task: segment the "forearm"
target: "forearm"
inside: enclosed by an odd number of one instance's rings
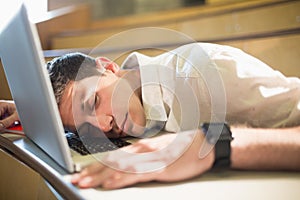
[[[254,170],[300,170],[300,126],[295,128],[275,129],[256,129],[236,128],[232,128],[234,139],[231,144],[232,148],[231,160],[233,169]]]

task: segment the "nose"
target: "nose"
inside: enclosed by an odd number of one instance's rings
[[[111,130],[112,130],[113,126],[113,117],[109,115],[101,115],[103,116],[99,116],[97,120],[98,126],[102,131],[107,132]]]
[[[110,115],[104,114],[99,114],[95,116],[89,116],[86,120],[85,122],[90,124],[95,127],[99,128],[100,130],[104,132],[108,132],[112,130],[114,125],[113,120],[114,122],[114,117]]]

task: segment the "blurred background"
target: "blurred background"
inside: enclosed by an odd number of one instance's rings
[[[25,0],[29,11],[30,16],[37,27],[45,59],[50,60],[65,53],[80,51],[96,56],[105,56],[121,64],[125,56],[133,50],[137,50],[150,55],[156,55],[162,52],[161,48],[175,48],[185,42],[174,41],[167,30],[164,34],[143,33],[129,37],[125,36],[118,38],[119,44],[108,43],[96,49],[102,44],[127,31],[148,27],[161,28],[183,34],[198,42],[209,42],[229,45],[237,47],[258,58],[288,76],[300,76],[300,1],[296,0]],[[0,65],[0,99],[11,99],[9,90],[2,67]],[[159,48],[142,48],[154,39]]]
[[[91,6],[91,16],[94,20],[110,18],[119,16],[134,15],[146,13],[166,10],[170,10],[183,7],[199,5],[203,5],[205,2],[205,0],[150,0],[91,0],[63,0],[65,1],[57,0],[49,0],[49,10],[53,10],[59,8],[75,4],[87,4]]]

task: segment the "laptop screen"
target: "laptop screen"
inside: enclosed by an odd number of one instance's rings
[[[35,25],[29,21],[26,8],[22,3],[16,9],[15,15],[1,32],[0,39],[0,53],[1,59],[11,92],[13,98],[15,102],[21,123],[26,136],[41,148],[59,164],[70,172],[73,172],[73,166],[68,145],[64,133],[63,127],[51,85],[50,79],[47,72],[44,59],[42,54],[42,50]]]

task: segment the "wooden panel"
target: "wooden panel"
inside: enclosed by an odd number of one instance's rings
[[[20,162],[7,153],[0,149],[0,158],[1,162],[0,171],[0,199],[38,199],[53,200],[57,199],[45,184],[44,180],[40,176],[40,175],[24,164]]]
[[[56,10],[52,11],[48,14],[51,18],[41,22],[36,24],[38,32],[40,37],[42,48],[45,50],[50,48],[50,43],[51,43],[49,39],[50,38],[54,35],[66,30],[82,30],[88,27],[90,22],[90,10],[88,6],[86,5],[78,5],[76,6],[71,6],[67,8],[62,8],[63,12],[61,13],[57,16],[50,16],[52,15],[56,15],[57,12],[60,12],[60,10],[54,11]]]
[[[272,6],[264,7],[248,10],[229,13],[222,15],[214,16],[207,18],[202,18],[190,20],[183,22],[177,23],[177,30],[182,32],[188,35],[197,40],[206,40],[213,39],[236,36],[247,35],[255,33],[267,32],[271,32],[279,30],[290,29],[300,27],[300,1],[296,1],[287,3],[277,4]]]
[[[225,2],[222,0],[223,2],[222,4],[208,4],[200,6],[195,6],[187,7],[165,11],[154,12],[146,14],[140,14],[129,16],[125,16],[112,18],[104,20],[100,20],[92,21],[89,30],[104,30],[116,28],[118,29],[121,27],[126,28],[142,26],[156,26],[159,24],[164,24],[188,18],[206,15],[214,15],[218,13],[230,12],[233,10],[241,9],[260,6],[271,3],[282,2],[282,0],[245,0],[242,3],[241,0],[236,0],[228,2]]]
[[[0,62],[0,99],[12,100],[10,99],[12,99],[9,87],[7,81],[4,71],[1,61]]]
[[[185,34],[199,41],[203,41],[215,39],[219,39],[237,36],[247,35],[255,33],[269,32],[300,27],[300,1],[290,1],[292,2],[273,4],[270,6],[265,6],[261,8],[241,10],[234,12],[205,16],[201,15],[194,17],[176,21],[172,21],[166,24],[157,24],[157,27],[161,27],[171,29]],[[83,32],[78,35],[77,33],[71,34],[57,35],[52,38],[52,49],[78,48],[95,47],[106,39],[125,30],[125,28],[111,30],[87,32]],[[167,44],[169,41],[165,41]]]
[[[296,35],[291,35],[279,37],[274,37],[249,40],[241,41],[237,41],[222,43],[229,45],[234,46],[241,49],[250,54],[260,59],[269,65],[273,68],[278,70],[287,76],[295,76],[300,77],[300,64],[299,60],[300,56],[300,34]]]

